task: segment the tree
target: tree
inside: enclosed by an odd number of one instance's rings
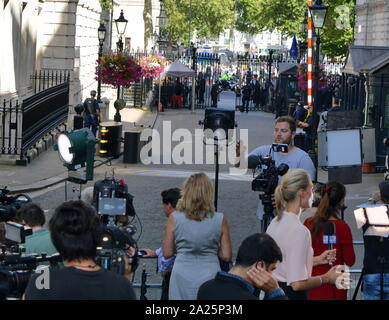
[[[237,19],[236,26],[238,31],[254,34],[266,30],[272,31],[278,30],[287,35],[291,36],[296,32],[300,39],[307,36],[300,33],[300,25],[304,18],[304,14],[308,8],[308,0],[237,0]],[[322,37],[322,53],[326,54],[330,57],[343,57],[347,55],[348,48],[352,40],[354,17],[353,11],[354,7],[354,0],[325,0],[324,2],[330,7],[327,16],[324,28],[321,33]]]
[[[188,45],[189,34],[190,30],[192,37],[195,31],[198,37],[210,37],[215,36],[224,31],[224,29],[233,27],[235,22],[235,0],[192,0],[192,4],[191,9],[192,13],[190,19],[190,0],[164,0],[164,5],[166,9],[166,13],[168,18],[168,23],[166,30],[172,39],[176,40],[179,39]]]
[[[146,52],[148,48],[148,43],[152,36],[153,32],[152,13],[152,1],[150,0],[144,0],[144,9],[143,13],[144,27],[144,52]]]
[[[101,6],[103,10],[105,10],[110,11],[113,7],[113,1],[111,0],[99,0]]]

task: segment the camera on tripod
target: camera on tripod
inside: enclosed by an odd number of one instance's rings
[[[25,237],[32,234],[32,229],[13,222],[6,222],[5,227],[5,235],[6,239],[14,243],[11,247],[1,246],[2,253],[0,255],[0,299],[4,299],[7,297],[13,297],[20,298],[23,294],[27,286],[30,277],[41,263],[49,262],[51,266],[57,266],[62,260],[59,254],[48,256],[44,253],[39,254],[23,255],[19,245],[25,242]]]
[[[278,184],[278,176],[282,176],[289,170],[289,166],[283,163],[276,167],[275,164],[275,160],[272,159],[271,154],[266,156],[259,156],[259,163],[257,167],[263,169],[259,175],[255,177],[252,183],[252,190],[257,191],[266,195],[273,195],[276,188]],[[266,166],[265,170],[262,166]]]
[[[100,238],[100,242],[101,246],[97,248],[97,252],[96,263],[105,269],[113,271],[124,276],[125,270],[125,257],[132,266],[133,272],[137,268],[138,262],[138,254],[131,255],[128,251],[129,246],[137,249],[137,244],[132,236],[136,233],[136,229],[133,225],[128,225],[128,216],[135,216],[135,210],[133,206],[133,196],[128,191],[128,186],[122,179],[106,178],[105,179],[96,181],[94,185],[93,196],[93,204],[96,209],[98,214],[102,217],[102,222],[104,223],[103,232]]]
[[[274,216],[273,195],[278,184],[279,176],[283,176],[288,170],[289,166],[283,163],[282,163],[277,167],[270,154],[263,156],[250,156],[248,160],[250,164],[250,167],[254,167],[256,169],[261,169],[260,174],[256,176],[252,182],[252,190],[259,192],[259,197],[264,207],[263,224],[263,231],[264,233]],[[288,152],[287,145],[273,143],[271,149],[275,152]]]
[[[10,191],[5,186],[4,188],[0,188],[0,222],[8,221],[14,219],[16,214],[17,209],[18,209],[24,204],[32,201],[30,197],[24,194],[17,194],[16,196],[12,196],[8,195]]]

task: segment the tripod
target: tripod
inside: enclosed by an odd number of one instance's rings
[[[143,267],[141,279],[140,299],[141,300],[148,300],[146,296],[148,286],[147,283],[147,277],[148,275],[146,271],[146,266],[144,263]]]
[[[261,200],[262,204],[264,207],[264,212],[261,229],[262,229],[262,232],[266,232],[267,229],[269,225],[274,217],[274,208],[272,199],[272,195],[265,194],[263,195],[260,194],[259,197]]]

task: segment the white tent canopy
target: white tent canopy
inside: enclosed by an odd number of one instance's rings
[[[192,99],[191,104],[192,108],[192,112],[194,112],[194,108],[195,88],[195,78],[196,72],[193,70],[189,68],[179,61],[175,61],[167,67],[165,68],[164,72],[160,75],[159,82],[159,90],[158,109],[159,109],[161,97],[161,79],[167,77],[179,78],[180,77],[192,77]]]
[[[161,78],[166,77],[188,77],[193,76],[195,75],[195,71],[189,68],[179,61],[177,61],[179,60],[175,61],[167,67],[165,69],[161,76]]]

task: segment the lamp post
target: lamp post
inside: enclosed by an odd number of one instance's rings
[[[166,27],[167,23],[167,18],[165,9],[163,4],[163,0],[160,0],[160,12],[158,17],[157,18],[158,31],[158,42],[157,40],[158,46],[158,50],[161,54],[166,48],[167,40],[163,29]]]
[[[122,37],[124,34],[127,26],[128,20],[124,18],[123,10],[122,9],[119,18],[115,20],[115,24],[117,29],[117,31],[119,38],[118,42],[116,43],[117,45],[117,51],[121,53],[122,51],[123,53],[123,44]],[[120,86],[118,85],[117,99],[121,98],[120,97]]]
[[[103,50],[103,45],[105,40],[106,34],[106,29],[104,23],[101,23],[98,29],[99,50],[98,57],[100,62],[102,56]],[[100,102],[101,102],[101,80],[98,80],[97,95],[97,101]]]
[[[319,72],[320,42],[320,29],[323,28],[328,8],[328,6],[324,5],[321,0],[316,0],[314,4],[308,7],[310,11],[312,17],[314,29],[317,30],[316,35],[317,35],[316,40],[315,68],[314,97],[314,103],[312,107],[312,117],[311,134],[311,138],[310,155],[313,161],[316,168],[316,173],[314,181],[317,181],[317,155],[315,151],[316,132],[317,120],[318,102],[319,80]]]

